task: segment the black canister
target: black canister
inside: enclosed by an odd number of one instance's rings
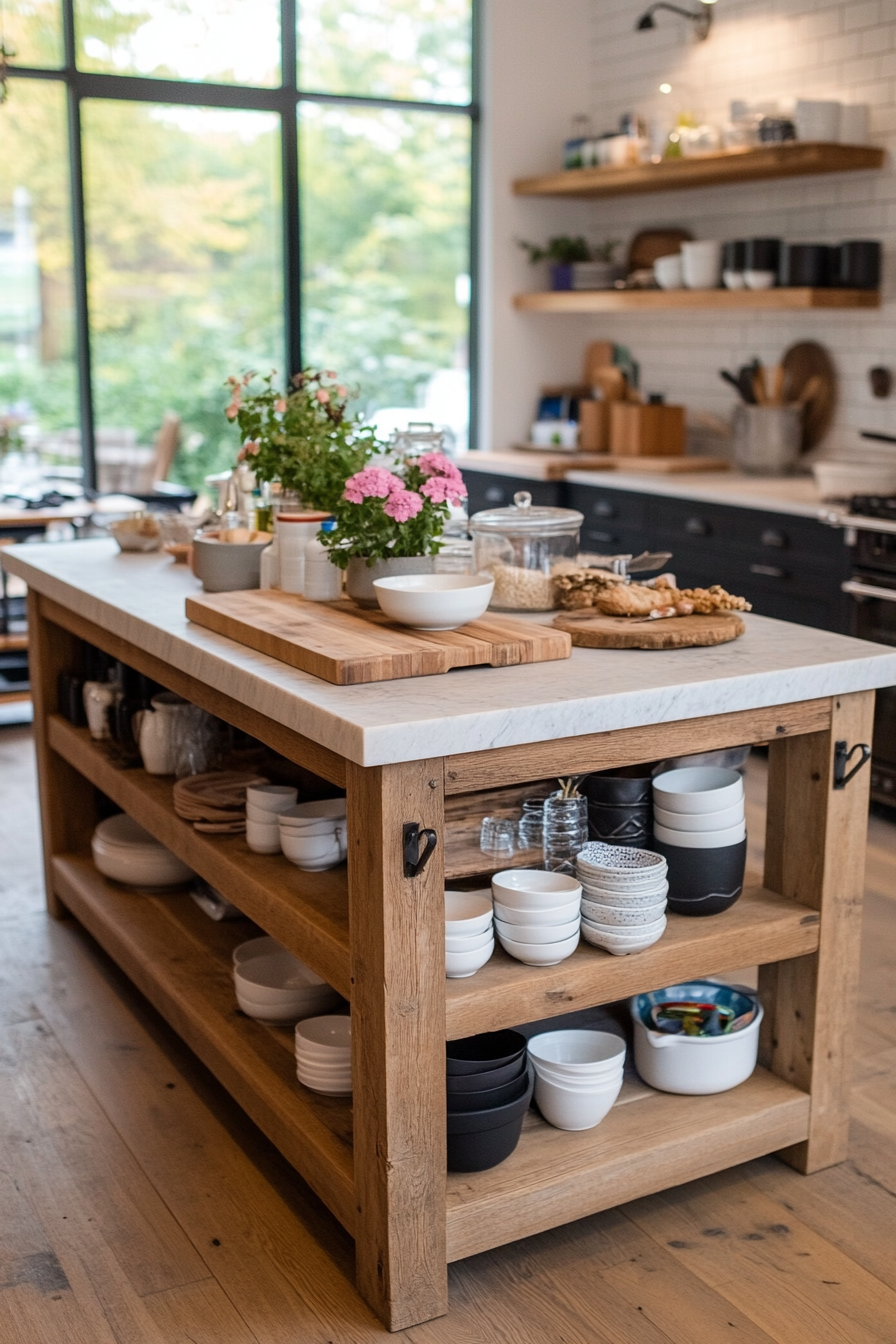
[[[652,765],[642,765],[612,771],[590,774],[578,787],[588,800],[589,838],[613,845],[636,848],[653,848],[652,784]]]
[[[781,246],[781,240],[777,238],[751,238],[746,241],[744,270],[760,272],[779,272]]]
[[[742,272],[745,268],[746,260],[746,240],[734,240],[723,243],[722,260],[722,271]]]
[[[781,250],[781,258],[779,274],[779,284],[789,287],[827,287],[830,282],[830,247],[826,244],[784,244]]]
[[[840,247],[839,283],[846,288],[875,289],[880,287],[881,276],[882,244],[875,240],[853,240],[843,242]]]

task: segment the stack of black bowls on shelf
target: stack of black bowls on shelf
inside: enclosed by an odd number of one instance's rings
[[[580,790],[588,799],[589,839],[616,846],[645,849],[652,849],[653,829],[652,800],[652,764],[628,767],[593,773],[580,783]]]
[[[526,1038],[517,1031],[503,1030],[448,1043],[446,1054],[447,1086],[448,1170],[458,1172],[482,1171],[494,1167],[511,1155],[519,1141],[525,1116],[531,1102],[534,1085],[534,1073],[528,1061]]]

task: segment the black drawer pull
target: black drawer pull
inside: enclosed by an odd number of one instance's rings
[[[788,571],[777,566],[754,563],[750,565],[750,573],[757,575],[777,579],[784,579],[788,577]]]
[[[687,520],[685,524],[685,532],[694,536],[710,536],[712,533],[712,525],[707,521],[698,517],[692,517]]]
[[[773,528],[768,528],[762,532],[760,540],[763,546],[784,549],[788,547],[789,543],[788,537],[784,533]]]
[[[593,504],[592,509],[593,514],[600,518],[614,518],[617,514],[616,508],[611,502],[604,500],[598,500]]]
[[[605,545],[616,545],[619,541],[618,537],[611,533],[599,531],[588,531],[586,534],[588,540]]]
[[[491,504],[502,504],[507,501],[507,491],[497,486],[493,486],[486,489],[484,496],[485,500]]]

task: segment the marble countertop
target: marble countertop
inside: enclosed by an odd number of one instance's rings
[[[746,636],[722,647],[661,652],[574,649],[570,660],[499,669],[473,668],[442,675],[346,687],[333,686],[186,621],[184,599],[200,588],[190,571],[162,554],[119,554],[113,540],[93,540],[7,548],[2,563],[36,591],[210,685],[363,765],[376,765],[681,720],[896,684],[896,650],[837,635],[748,614]],[[657,734],[657,753],[662,755],[662,736]]]
[[[825,507],[811,476],[765,477],[750,475],[737,471],[691,472],[678,474],[614,471],[591,471],[570,469],[564,476],[567,482],[688,500],[750,508],[818,519]],[[516,476],[541,481],[549,479],[547,469],[563,459],[561,454],[509,452],[501,453],[467,453],[457,460],[461,469]]]

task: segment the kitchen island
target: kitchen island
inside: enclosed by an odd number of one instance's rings
[[[447,1311],[447,1262],[773,1151],[806,1172],[845,1157],[869,774],[862,769],[844,789],[834,787],[837,744],[869,742],[875,688],[896,682],[896,653],[833,634],[749,616],[744,638],[717,648],[668,652],[574,650],[568,661],[347,687],[329,685],[187,622],[183,602],[198,586],[191,574],[160,555],[119,555],[110,541],[13,548],[3,562],[27,582],[48,901],[53,914],[77,916],[203,1060],[356,1238],[358,1288],[391,1329],[407,1327]],[[469,840],[470,823],[510,790],[557,776],[761,741],[769,743],[770,779],[765,873],[726,914],[700,920],[671,915],[665,937],[644,953],[617,959],[585,944],[558,967],[533,968],[497,954],[470,980],[444,980],[444,882],[490,871]],[[576,1134],[552,1129],[531,1112],[517,1152],[491,1172],[446,1176],[444,1041],[610,1002],[696,975],[719,973],[758,963],[765,1015],[760,1069],[734,1092],[699,1098],[659,1094],[614,1110],[597,1129]],[[279,857],[252,854],[241,836],[203,836],[173,813],[171,781],[120,768],[105,748],[57,714],[57,675],[75,669],[80,640],[93,644],[253,736],[348,794],[348,869],[301,873]],[[291,1034],[250,1020],[234,1007],[229,962],[236,936],[180,896],[136,893],[101,878],[89,859],[89,840],[99,814],[97,792],[124,810],[352,1002],[354,1095],[351,1102],[312,1094],[295,1080]],[[436,830],[440,844],[422,874],[406,876],[402,841],[407,822]]]

